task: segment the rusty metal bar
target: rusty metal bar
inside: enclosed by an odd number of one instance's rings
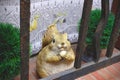
[[[114,24],[113,27],[114,25],[112,32],[111,37],[110,35],[110,40],[108,46],[106,55],[107,57],[111,57],[112,55],[115,44],[115,42],[116,42],[119,35],[120,25],[120,0],[118,2],[117,11],[116,11]]]
[[[84,4],[83,9],[82,18],[80,28],[79,32],[80,30],[79,34],[78,43],[77,42],[78,46],[77,44],[76,55],[77,55],[75,59],[75,63],[74,66],[75,68],[79,68],[81,65],[81,57],[84,52],[85,46],[84,47],[85,40],[87,33],[88,28],[89,18],[92,6],[92,4],[93,0],[84,0]]]
[[[112,13],[116,14],[116,10],[118,5],[118,1],[120,0],[113,0],[112,4],[112,8],[111,9]]]
[[[20,0],[20,37],[21,45],[20,43],[21,53],[21,78],[20,76],[21,80],[29,80],[29,28],[30,24],[29,26],[30,16],[30,0]]]
[[[116,42],[115,43],[115,48],[119,49],[120,51],[120,34],[119,32],[119,36]]]
[[[107,24],[109,12],[109,0],[102,0],[101,2],[102,6],[101,4],[102,10],[101,17],[100,22],[99,22],[96,30],[93,38],[93,49],[94,47],[93,51],[94,55],[94,60],[97,62],[99,60],[101,51],[100,44],[100,39],[104,29],[105,25]]]

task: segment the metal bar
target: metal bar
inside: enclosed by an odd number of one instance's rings
[[[107,24],[109,12],[109,0],[102,0],[101,2],[102,6],[101,4],[102,10],[102,12],[100,22],[99,22],[96,30],[93,38],[93,46],[94,50],[93,48],[94,52],[93,50],[94,55],[94,59],[96,63],[98,60],[99,60],[101,51],[100,44],[100,39],[104,29],[105,25]]]
[[[117,11],[116,11],[114,24],[113,27],[114,25],[112,32],[111,37],[110,35],[110,40],[108,46],[106,55],[107,57],[111,57],[112,55],[115,44],[115,42],[116,42],[119,35],[120,25],[120,0],[118,2]]]
[[[89,18],[92,6],[92,4],[93,0],[84,0],[84,5],[83,10],[81,23],[80,28],[79,32],[80,30],[79,34],[78,43],[77,42],[78,46],[77,44],[76,55],[77,55],[75,59],[75,63],[74,66],[75,68],[79,68],[81,65],[81,57],[84,52],[85,46],[84,47],[85,40],[87,33],[88,28]]]
[[[61,72],[50,76],[42,79],[38,79],[41,80],[73,80],[81,76],[85,75],[89,73],[97,70],[108,66],[113,64],[114,63],[119,62],[120,60],[120,53],[116,54],[118,53],[115,54],[110,58],[105,57],[99,60],[98,63],[91,62],[87,63],[80,68],[76,69],[74,68]]]
[[[118,1],[120,0],[113,0],[112,4],[112,8],[111,9],[112,13],[116,14],[116,10],[118,5]]]
[[[29,28],[30,24],[29,26],[30,16],[30,0],[20,0],[20,37],[21,45],[20,43],[21,51],[21,78],[20,76],[21,80],[29,80]]]
[[[116,42],[115,43],[115,48],[119,49],[120,51],[120,34],[119,32],[119,36]]]

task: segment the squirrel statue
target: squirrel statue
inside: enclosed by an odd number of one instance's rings
[[[56,25],[58,22],[63,23],[66,21],[64,17],[63,19],[63,16],[58,16],[60,17],[56,18],[52,24],[48,26],[48,27],[45,33],[44,32],[44,37],[42,39],[42,48],[49,44],[52,40],[52,35],[60,33],[59,32],[57,29]]]
[[[49,76],[53,74],[55,74],[68,69],[72,68],[74,64],[75,56],[75,55],[71,47],[71,45],[67,38],[67,33],[56,33],[55,35],[54,33],[51,39],[52,41],[47,45],[43,48],[42,49],[39,53],[37,57],[36,65],[36,69],[39,76],[42,78]]]

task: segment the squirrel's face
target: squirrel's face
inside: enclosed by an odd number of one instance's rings
[[[63,34],[58,34],[54,35],[53,40],[52,38],[51,46],[52,50],[62,51],[66,51],[71,47],[70,44],[70,43],[67,38],[67,34],[65,33]]]

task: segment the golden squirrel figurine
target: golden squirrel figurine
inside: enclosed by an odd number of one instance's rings
[[[67,39],[67,33],[63,33],[65,34],[54,34],[52,39],[51,43],[44,47],[39,53],[37,57],[36,65],[36,69],[39,76],[43,78],[53,74],[55,74],[68,69],[72,68],[74,64],[75,56],[75,55],[71,47],[71,45],[69,41]]]

